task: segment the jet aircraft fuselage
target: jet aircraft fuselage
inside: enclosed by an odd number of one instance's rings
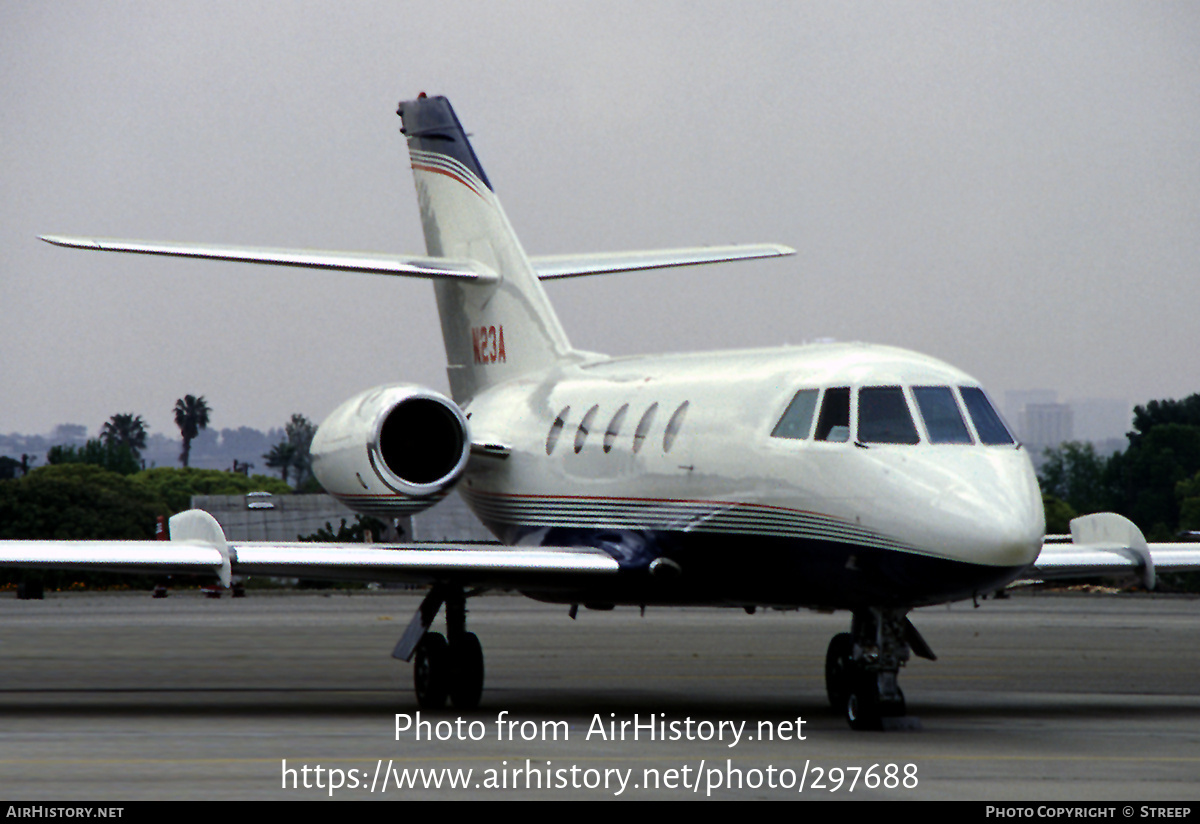
[[[904,350],[857,343],[825,343],[792,348],[604,359],[532,374],[486,389],[467,406],[474,441],[503,444],[503,455],[475,454],[458,488],[481,520],[506,543],[602,547],[632,573],[659,562],[650,576],[623,576],[582,592],[539,593],[550,600],[644,604],[671,603],[843,608],[929,604],[969,597],[1005,586],[1034,561],[1041,548],[1044,525],[1040,493],[1028,456],[995,418],[977,418],[970,405],[982,397],[977,380],[932,358]]]

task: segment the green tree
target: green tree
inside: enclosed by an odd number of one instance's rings
[[[136,461],[141,459],[141,450],[145,449],[148,432],[147,427],[141,416],[129,413],[113,415],[103,426],[100,435],[101,440],[106,446],[114,443],[126,445],[132,453]]]
[[[1200,426],[1174,422],[1164,423],[1159,422],[1133,437],[1131,432],[1131,445],[1125,452],[1114,455],[1110,462],[1110,478],[1117,495],[1117,511],[1129,518],[1147,535],[1170,534],[1178,528],[1181,502],[1177,496],[1177,485],[1194,477],[1200,470]]]
[[[1129,518],[1152,540],[1165,540],[1178,529],[1185,509],[1189,523],[1198,504],[1187,502],[1193,497],[1188,491],[1181,492],[1179,485],[1194,478],[1200,470],[1200,393],[1180,400],[1153,400],[1134,409],[1132,431],[1128,432],[1129,448],[1110,457],[1103,476],[1109,497],[1109,508]]]
[[[291,490],[289,486],[277,479],[262,475],[245,476],[241,474],[218,470],[187,468],[159,467],[140,472],[131,478],[132,482],[163,501],[170,515],[190,508],[192,495],[243,495],[249,492],[262,491],[278,494],[289,494]]]
[[[295,470],[294,476],[296,488],[300,489],[312,483],[312,475],[311,444],[317,428],[311,421],[301,414],[293,414],[290,420],[285,426],[285,439],[262,456],[266,461],[268,467],[280,471],[282,480],[287,483],[290,471]]]
[[[1055,535],[1070,534],[1070,521],[1078,515],[1070,505],[1051,495],[1043,494],[1043,505],[1046,521],[1045,532],[1049,535]]]
[[[1176,494],[1180,507],[1180,517],[1179,526],[1181,530],[1195,531],[1200,530],[1200,471],[1191,478],[1180,482],[1176,485]]]
[[[187,395],[183,398],[177,400],[174,410],[174,419],[181,432],[183,444],[180,460],[184,468],[188,468],[191,443],[203,429],[207,428],[211,411],[203,396]]]
[[[296,473],[296,486],[298,490],[308,482],[312,475],[311,444],[317,428],[311,421],[301,414],[293,414],[285,429],[288,443],[295,449],[292,459],[292,465]]]
[[[0,479],[12,479],[18,477],[18,475],[23,474],[21,462],[8,456],[0,456]]]
[[[83,447],[60,445],[52,446],[47,453],[47,463],[51,465],[74,464],[88,464],[97,466],[121,475],[131,475],[139,471],[140,464],[129,446],[113,440],[105,443],[98,439],[89,439]]]
[[[285,439],[277,444],[267,453],[262,456],[265,460],[268,467],[280,471],[282,482],[286,485],[288,481],[288,476],[295,457],[295,446]]]
[[[1108,510],[1113,503],[1108,481],[1108,459],[1099,456],[1090,442],[1065,442],[1058,447],[1045,449],[1046,460],[1038,477],[1043,493],[1065,502],[1077,514],[1087,514]]]
[[[163,501],[152,491],[137,485],[132,478],[109,471],[99,466],[85,463],[68,463],[37,468],[22,478],[0,482],[0,539],[153,539],[156,516],[168,514]]]
[[[1200,427],[1200,394],[1194,394],[1182,400],[1152,400],[1145,405],[1135,407],[1133,417],[1133,431],[1127,434],[1132,447],[1139,445],[1143,437],[1158,425],[1175,424]]]

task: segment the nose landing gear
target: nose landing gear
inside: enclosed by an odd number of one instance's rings
[[[905,698],[897,682],[899,669],[906,664],[912,652],[935,661],[935,656],[908,619],[905,609],[867,608],[853,612],[851,632],[835,635],[827,650],[825,672],[827,696],[832,707],[844,714],[849,725],[855,730],[910,729],[919,728],[919,720],[906,716]]]

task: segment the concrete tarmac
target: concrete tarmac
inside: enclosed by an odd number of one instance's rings
[[[918,610],[911,616],[941,660],[915,660],[900,674],[910,711],[922,724],[918,732],[854,733],[826,706],[823,659],[830,636],[848,628],[849,614],[698,609],[621,609],[567,616],[567,609],[502,594],[471,599],[469,625],[483,641],[488,677],[480,709],[417,714],[409,666],[388,657],[420,599],[417,593],[252,593],[245,599],[206,600],[194,593],[176,592],[163,601],[143,593],[50,594],[40,603],[0,597],[0,795],[29,801],[175,799],[347,799],[466,798],[504,799],[705,798],[1053,800],[1130,802],[1200,800],[1200,599],[1138,595],[1017,595],[1009,599]]]

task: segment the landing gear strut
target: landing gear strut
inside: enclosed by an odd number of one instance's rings
[[[423,601],[393,652],[393,657],[408,661],[415,657],[413,673],[415,690],[419,706],[424,709],[439,709],[444,707],[448,697],[456,709],[475,709],[480,702],[484,678],[484,665],[482,648],[477,636],[466,630],[466,596],[461,587],[440,587],[433,588]],[[439,633],[427,631],[444,602],[446,610],[447,637]]]
[[[887,720],[906,716],[906,706],[904,696],[897,682],[899,669],[906,664],[912,652],[933,659],[932,652],[908,619],[904,609],[867,608],[853,612],[851,632],[838,634],[831,641],[827,651],[825,672],[827,693],[831,706],[844,714],[850,726],[857,730],[878,730],[891,725]]]

